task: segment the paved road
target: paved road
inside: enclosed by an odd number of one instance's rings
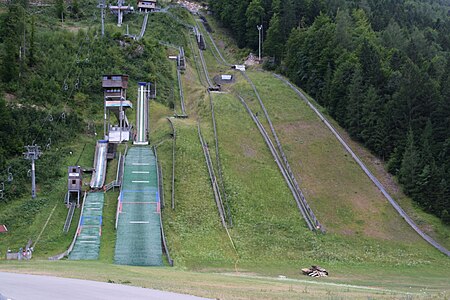
[[[101,299],[116,300],[130,299],[137,300],[144,299],[148,300],[157,299],[192,300],[197,299],[205,299],[197,297],[155,290],[116,284],[75,279],[61,278],[55,277],[8,273],[0,272],[0,300],[10,299],[14,300],[31,299],[37,300],[60,299],[70,300],[87,299]]]

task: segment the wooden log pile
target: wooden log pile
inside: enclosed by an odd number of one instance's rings
[[[311,266],[311,268],[303,268],[302,271],[303,274],[308,276],[315,277],[327,277],[329,273],[325,269],[318,266]]]

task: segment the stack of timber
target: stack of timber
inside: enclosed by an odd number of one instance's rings
[[[311,266],[311,268],[306,268],[302,269],[302,273],[305,275],[313,277],[327,277],[328,275],[328,271],[325,270],[325,269],[318,266]]]

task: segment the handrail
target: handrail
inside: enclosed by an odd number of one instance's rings
[[[116,183],[115,179],[114,181],[112,181],[106,185],[104,187],[104,191],[106,192],[115,187]]]
[[[167,119],[169,122],[171,126],[173,134],[172,153],[172,176],[171,195],[171,201],[172,209],[175,209],[175,166],[176,160],[175,162],[176,156],[176,131],[174,125],[172,121],[168,116]]]
[[[78,233],[78,232],[80,229],[82,217],[84,212],[84,208],[86,200],[87,193],[86,190],[83,198],[83,202],[80,214],[79,223],[78,221],[77,232],[76,230],[75,235],[71,245],[70,246],[67,252],[67,255],[69,255],[73,249],[73,248],[75,244]]]
[[[156,145],[152,148],[154,148],[154,152],[155,154],[157,171],[158,185],[159,195],[161,204],[161,208],[162,210],[165,206],[164,195],[163,183],[163,179],[162,168],[160,163],[158,159],[157,150],[157,145]]]
[[[144,17],[143,23],[141,29],[141,31],[138,37],[137,38],[139,41],[144,36],[146,29],[148,21],[148,13],[146,13]]]
[[[184,97],[184,93],[181,78],[181,73],[179,69],[177,69],[177,75],[179,90],[181,106],[182,111],[183,115],[186,115],[186,111]]]
[[[215,113],[213,100],[210,91],[208,91],[208,94],[210,102],[211,113],[213,126],[215,145],[215,149],[216,161],[218,172],[220,184],[220,187],[224,196],[225,203],[226,209],[227,209],[225,214],[227,217],[229,226],[233,226],[232,214],[231,213],[230,206],[228,202],[228,198],[225,190],[225,186],[223,176],[222,166],[219,153],[219,146],[217,130],[217,126],[215,117]]]
[[[117,231],[118,222],[120,211],[120,205],[122,194],[120,190],[117,203],[116,213],[115,228]],[[123,181],[124,171],[124,165],[128,148],[128,144],[126,144],[124,153],[122,157],[122,171],[120,181],[120,189],[121,189]]]
[[[305,197],[299,186],[299,185],[291,169],[288,161],[278,137],[269,115],[261,98],[252,80],[248,77],[246,73],[241,71],[241,73],[251,86],[254,92],[263,111],[269,125],[271,131],[274,138],[280,155],[284,164],[284,169],[286,170],[287,174],[289,180],[293,186],[295,191],[300,199],[303,207],[307,215],[311,222],[311,225],[316,229],[320,229],[323,233],[324,231],[322,226],[319,222],[314,213],[307,202]]]
[[[212,166],[212,162],[210,156],[207,144],[204,141],[202,134],[201,135],[200,123],[197,124],[198,130],[198,134],[199,138],[203,151],[211,183],[213,191],[214,197],[219,214],[222,225],[225,229],[227,226],[225,219],[223,203],[221,198],[220,191],[218,186],[216,177],[214,173],[214,170]]]
[[[71,202],[70,204],[69,202],[69,207],[68,212],[65,223],[63,228],[63,232],[66,233],[67,233],[70,228],[70,227],[73,217],[75,210],[76,204]]]
[[[82,215],[83,215],[85,199],[86,199],[86,194],[87,192],[85,191],[84,197],[78,224],[77,229],[75,233],[74,237],[68,249],[62,253],[59,254],[48,258],[48,260],[60,260],[66,256],[68,256],[73,249],[73,248],[75,244],[79,228],[80,228]]]
[[[286,171],[277,152],[276,152],[275,148],[263,126],[253,113],[245,101],[241,96],[238,96],[241,102],[244,106],[254,122],[257,126],[272,155],[286,182],[297,204],[298,208],[304,219],[307,225],[310,230],[315,230],[309,219],[305,209],[302,204],[291,182],[288,178],[287,172]]]
[[[157,152],[157,148],[158,147],[154,146],[153,151],[155,155],[156,164],[157,168],[157,175],[158,191],[159,189],[158,195],[160,199],[161,206],[163,209],[164,205],[161,203],[161,199],[163,199],[164,192],[163,185],[162,181],[159,181],[163,178],[161,178],[160,167]],[[169,249],[168,251],[167,243],[164,232],[162,218],[162,212],[160,212],[160,225],[161,235],[163,247],[170,265],[173,266],[173,261],[170,256]]]

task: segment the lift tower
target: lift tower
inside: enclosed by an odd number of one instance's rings
[[[35,160],[39,159],[42,153],[40,150],[40,146],[38,146],[34,144],[35,145],[29,145],[24,148],[28,151],[23,153],[25,159],[30,160],[31,160],[31,168],[32,188],[32,199],[36,199],[36,192],[35,171]]]

